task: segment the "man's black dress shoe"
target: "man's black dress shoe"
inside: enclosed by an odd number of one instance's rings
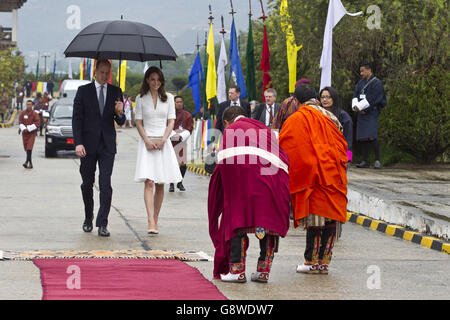
[[[83,231],[86,232],[91,232],[93,230],[93,226],[92,221],[86,220],[85,220],[83,224]]]
[[[169,192],[174,192],[174,184],[172,183],[170,183],[169,190]]]
[[[100,227],[99,227],[98,231],[98,235],[104,237],[109,237],[110,235],[110,234],[106,227],[104,226]]]
[[[182,182],[180,182],[177,184],[177,188],[181,191],[186,191],[186,190],[183,185]]]

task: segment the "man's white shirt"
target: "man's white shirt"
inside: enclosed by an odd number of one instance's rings
[[[97,95],[97,99],[99,100],[101,87],[101,84],[100,84],[95,80],[96,91]],[[104,105],[106,104],[106,100],[107,88],[108,83],[105,83],[103,86]]]

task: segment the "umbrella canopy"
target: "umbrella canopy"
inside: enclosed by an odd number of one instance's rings
[[[161,33],[154,28],[145,24],[136,22],[120,20],[114,21],[104,21],[93,23],[82,30],[72,41],[67,48],[64,53],[66,57],[77,57],[97,59],[108,59],[142,61],[161,60],[176,60],[177,55],[171,46]]]

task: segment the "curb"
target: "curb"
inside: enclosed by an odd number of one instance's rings
[[[203,169],[196,167],[187,165],[187,170],[200,175],[209,177],[212,175],[208,173]]]
[[[410,231],[402,226],[389,224],[383,221],[379,220],[375,220],[366,216],[360,215],[356,213],[351,212],[347,212],[347,221],[375,230],[401,239],[406,240],[437,251],[444,252],[450,254],[450,243],[445,242],[438,238],[427,236],[422,234],[418,232]]]

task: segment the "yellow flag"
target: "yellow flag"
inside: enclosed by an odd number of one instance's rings
[[[288,5],[287,0],[282,0],[280,8],[281,22],[282,30],[286,33],[287,51],[287,55],[289,74],[289,92],[292,93],[295,91],[295,84],[297,80],[297,75],[296,77],[297,69],[297,53],[302,47],[303,45],[297,46],[295,41],[295,37],[292,26],[289,22],[290,16],[288,12]]]
[[[210,24],[210,30],[207,44],[208,66],[207,70],[206,89],[206,96],[208,101],[217,95],[217,78],[215,62],[215,52],[214,48],[213,29],[212,24]]]
[[[80,64],[80,78],[78,79],[83,80],[84,80],[84,74],[83,61],[81,61]]]
[[[121,62],[120,69],[120,83],[119,80],[119,67],[118,69],[116,79],[117,83],[121,84],[119,85],[123,93],[124,92],[125,92],[126,73],[127,65],[127,61],[125,60]]]

